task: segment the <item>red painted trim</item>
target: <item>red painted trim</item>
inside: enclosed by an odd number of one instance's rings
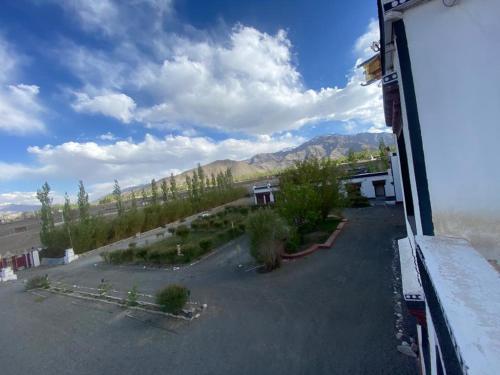
[[[314,244],[310,246],[310,247],[303,251],[291,254],[282,253],[281,257],[284,259],[295,259],[304,257],[313,253],[319,249],[324,249],[331,248],[334,242],[345,225],[347,221],[346,219],[342,219],[342,220],[334,231],[324,243],[320,244]]]

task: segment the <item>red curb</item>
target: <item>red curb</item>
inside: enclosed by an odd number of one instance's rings
[[[347,221],[346,219],[343,219],[325,242],[321,244],[314,244],[305,250],[297,253],[292,254],[282,253],[282,259],[297,259],[311,254],[317,250],[322,248],[324,249],[332,247],[333,244],[336,239],[345,225]]]

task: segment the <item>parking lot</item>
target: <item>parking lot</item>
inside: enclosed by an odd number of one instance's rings
[[[282,268],[271,273],[261,274],[255,271],[253,262],[248,253],[248,243],[244,236],[224,246],[200,262],[180,268],[144,268],[140,266],[113,266],[102,264],[98,254],[85,257],[67,266],[33,269],[20,272],[18,281],[0,286],[0,343],[1,373],[6,375],[27,373],[48,374],[284,374],[416,374],[415,360],[398,353],[396,349],[392,262],[394,257],[393,240],[405,235],[400,207],[376,207],[346,211],[349,222],[331,249],[318,251],[309,257],[285,263]],[[199,319],[189,322],[126,310],[115,306],[41,292],[23,292],[23,280],[36,274],[48,274],[51,280],[95,288],[103,278],[119,290],[127,290],[136,284],[141,292],[152,294],[161,287],[174,282],[190,287],[192,300],[208,304],[208,308]]]

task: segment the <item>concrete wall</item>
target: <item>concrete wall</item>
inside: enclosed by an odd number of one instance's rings
[[[405,11],[404,20],[409,48],[424,149],[435,233],[439,235],[456,236],[466,238],[487,258],[500,260],[500,158],[499,154],[500,130],[500,21],[500,0],[469,0],[459,2],[453,7],[444,7],[441,1],[427,2]]]
[[[360,191],[361,195],[367,198],[371,199],[376,197],[375,193],[375,189],[373,183],[375,181],[384,181],[384,184],[386,197],[394,197],[394,188],[392,184],[392,179],[391,175],[387,174],[387,175],[370,176],[350,178],[347,183],[352,183],[356,184],[360,183]]]

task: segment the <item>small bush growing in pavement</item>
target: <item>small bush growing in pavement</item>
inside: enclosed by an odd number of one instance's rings
[[[135,284],[129,292],[128,290],[127,297],[127,305],[132,306],[137,306],[138,304],[137,300],[138,298],[138,290],[136,285]]]
[[[208,239],[204,239],[206,240],[201,240],[199,243],[200,248],[203,254],[209,251],[213,245],[213,244],[212,240]]]
[[[107,295],[111,289],[112,288],[111,284],[102,279],[99,285],[98,290],[100,295],[103,296]]]
[[[190,294],[188,289],[180,285],[173,284],[168,286],[157,292],[156,297],[156,303],[160,306],[161,310],[167,312],[175,314],[179,313],[184,307]]]
[[[43,276],[36,276],[31,278],[26,282],[25,289],[28,290],[44,288],[45,289],[49,288],[50,284],[49,280],[47,275]]]

